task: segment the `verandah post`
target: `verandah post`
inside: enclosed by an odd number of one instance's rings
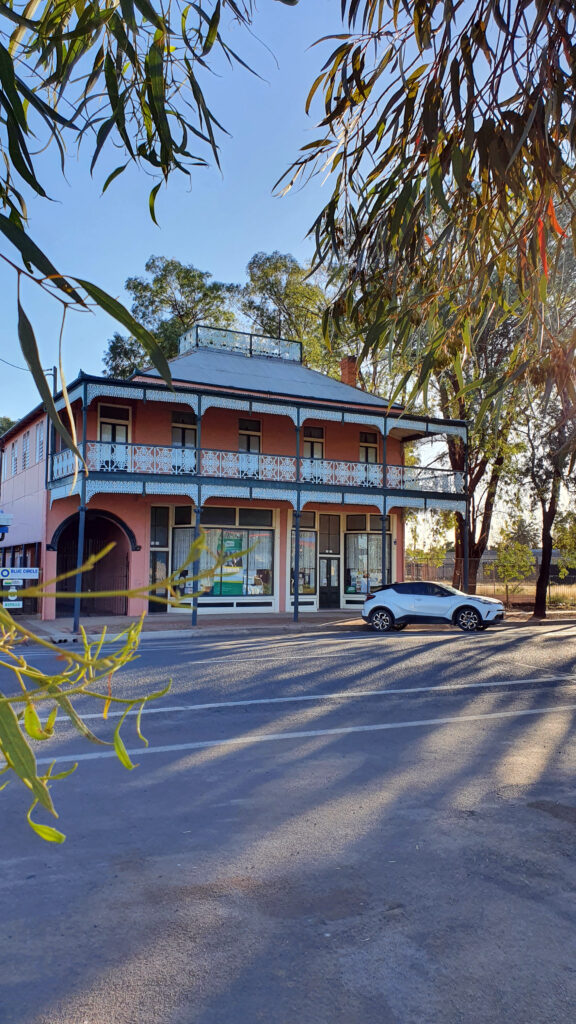
[[[387,509],[387,428],[388,420],[385,416],[384,425],[382,447],[382,470],[383,500],[383,513],[381,517],[381,586],[384,587],[387,583],[387,574],[388,570],[386,541],[387,533],[386,529]]]
[[[192,564],[193,577],[192,616],[192,626],[196,627],[198,619],[198,604],[199,584],[198,577],[200,569],[200,561],[196,556]],[[201,508],[199,503],[195,509],[194,540],[196,544],[200,534],[200,526]]]
[[[469,585],[469,518],[470,514],[469,491],[469,471],[468,448],[468,429],[466,426],[466,435],[464,440],[465,450],[464,482],[465,498],[464,530],[463,531],[463,591],[467,594]]]
[[[298,508],[293,511],[294,527],[294,585],[293,583],[294,598],[293,605],[294,609],[293,616],[294,622],[298,622],[299,608],[299,580],[300,550],[299,546],[300,540],[300,522],[301,510]]]
[[[78,534],[75,585],[75,592],[73,612],[73,633],[79,633],[81,602],[80,593],[82,589],[82,575],[80,571],[84,560],[84,548],[86,505],[86,472],[81,470],[81,491],[78,526]],[[82,455],[86,458],[87,410],[87,389],[84,383],[82,401],[82,438],[81,447]]]

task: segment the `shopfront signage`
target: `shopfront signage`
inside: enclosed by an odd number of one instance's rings
[[[23,601],[13,600],[3,600],[3,607],[6,609],[22,609],[23,605]]]
[[[21,567],[19,568],[0,568],[0,580],[5,580],[12,581],[16,580],[21,581],[25,579],[39,579],[40,569],[37,567]]]
[[[243,550],[243,537],[224,537],[222,541],[222,551],[224,555],[237,554]]]

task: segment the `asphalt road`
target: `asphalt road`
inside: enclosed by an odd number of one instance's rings
[[[576,627],[558,622],[542,626],[506,627],[471,636],[448,629],[410,629],[384,638],[370,633],[290,635],[253,639],[223,635],[222,640],[146,640],[139,661],[117,679],[114,693],[134,696],[173,680],[172,693],[144,713],[141,724],[150,746],[142,748],[132,715],[122,734],[139,767],[128,773],[106,748],[89,746],[65,721],[37,756],[80,767],[54,793],[67,843],[58,847],[41,843],[25,824],[26,797],[13,784],[1,795],[0,874],[0,1024],[415,1024],[564,1024],[573,1020],[576,1003],[576,806],[574,720],[576,709]],[[118,719],[89,719],[96,733],[109,737]],[[51,657],[39,653],[31,658],[46,667]]]

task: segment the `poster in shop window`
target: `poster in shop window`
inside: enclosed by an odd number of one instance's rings
[[[226,560],[221,569],[221,583],[215,583],[214,592],[224,595],[240,595],[244,594],[245,572],[243,559],[240,553],[243,549],[243,536],[225,536],[222,540],[221,551]]]

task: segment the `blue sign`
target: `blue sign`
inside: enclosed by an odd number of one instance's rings
[[[35,579],[39,579],[40,569],[37,567],[22,567],[18,568],[15,567],[11,568],[0,568],[0,580],[12,580]]]

